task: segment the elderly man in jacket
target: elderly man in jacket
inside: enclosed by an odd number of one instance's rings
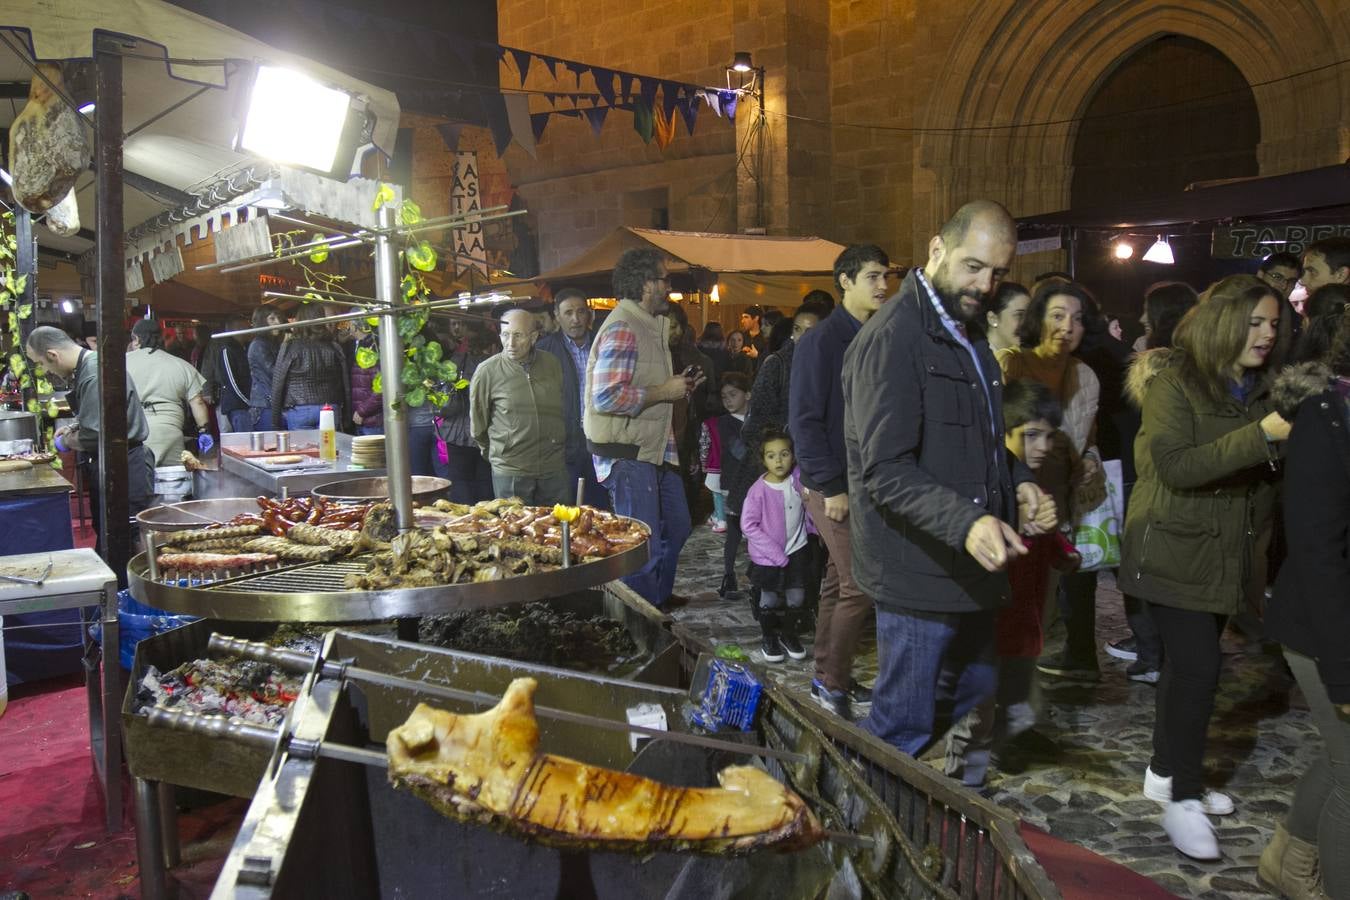
[[[515,308],[502,316],[500,336],[503,350],[483,362],[474,373],[470,387],[470,419],[473,438],[491,464],[494,492],[497,498],[517,497],[531,505],[549,505],[568,501],[568,479],[564,463],[565,427],[563,417],[563,384],[561,367],[552,355],[535,350],[539,327],[529,311]]]
[[[926,267],[909,272],[897,295],[874,314],[852,342],[844,358],[843,381],[853,575],[861,589],[875,600],[880,663],[871,712],[861,726],[909,755],[919,755],[950,722],[957,721],[995,689],[994,623],[996,610],[1010,599],[1010,585],[1004,570],[1010,558],[1027,553],[1014,524],[1020,519],[1026,534],[1048,531],[1053,504],[1035,485],[1029,469],[1005,455],[999,368],[986,342],[967,335],[966,327],[1009,269],[1016,243],[1015,223],[999,204],[978,200],[963,206],[930,242]]]
[[[593,315],[585,293],[575,288],[561,290],[554,298],[554,312],[559,329],[539,337],[536,348],[552,354],[562,368],[564,421],[566,428],[566,467],[573,491],[578,480],[584,480],[584,503],[603,509],[610,509],[609,496],[596,479],[594,464],[586,445],[582,416],[585,405],[584,394],[586,367],[594,337],[592,327]]]

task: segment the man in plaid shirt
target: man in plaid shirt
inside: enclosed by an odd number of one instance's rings
[[[651,530],[648,563],[623,581],[659,609],[682,603],[672,594],[677,561],[691,529],[690,515],[680,475],[672,421],[672,404],[690,393],[704,381],[704,374],[695,368],[674,374],[668,345],[669,282],[663,255],[653,250],[631,250],[616,263],[613,278],[615,296],[621,298],[593,341],[586,374],[586,406],[582,422],[599,482],[610,492],[615,513],[643,521]]]

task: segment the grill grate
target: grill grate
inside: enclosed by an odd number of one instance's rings
[[[207,586],[207,590],[219,592],[278,593],[341,592],[348,590],[345,585],[345,577],[349,574],[365,573],[368,561],[362,557],[322,563],[316,563],[280,570],[267,571],[230,580],[229,582]]]

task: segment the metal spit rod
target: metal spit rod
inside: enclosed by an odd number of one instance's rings
[[[793,763],[805,763],[809,759],[800,753],[693,734],[667,731],[621,721],[537,705],[534,712],[542,717],[598,729],[641,735],[656,740],[664,740],[743,755],[766,757]],[[323,661],[319,676],[339,681],[343,679],[417,693],[429,694],[478,705],[495,706],[500,698],[487,693],[416,681],[335,661]],[[302,652],[274,648],[266,644],[213,633],[208,642],[208,652],[224,655],[234,655],[271,664],[296,673],[308,672],[314,668],[316,657]]]
[[[151,726],[197,734],[216,739],[225,739],[262,749],[270,749],[284,736],[280,728],[246,722],[238,718],[203,714],[187,710],[153,707],[147,713],[147,721]],[[285,750],[292,758],[312,760],[320,757],[384,769],[388,769],[388,755],[380,751],[327,741],[291,737],[286,739]],[[848,832],[825,831],[826,839],[841,845],[870,849],[876,845],[873,838]]]

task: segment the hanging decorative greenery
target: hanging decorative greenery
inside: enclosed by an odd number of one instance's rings
[[[23,344],[24,325],[33,315],[32,303],[24,300],[29,275],[18,271],[18,243],[13,212],[5,209],[0,215],[0,312],[4,317],[6,327],[0,345],[0,363],[6,391],[17,391],[25,409],[36,416],[45,437],[46,446],[52,446],[53,424],[58,413],[55,401],[49,399],[44,408],[38,397],[52,395],[52,385],[41,367],[30,364],[25,354]],[[53,467],[60,469],[60,459],[53,462]]]
[[[396,327],[404,345],[404,359],[401,372],[401,398],[396,396],[394,401],[412,409],[429,403],[437,410],[446,403],[450,389],[467,386],[439,342],[428,336],[426,327],[430,317],[428,311],[417,309],[432,298],[423,276],[437,268],[438,254],[430,242],[410,235],[400,249],[399,257],[404,270],[399,289],[407,310],[398,316]],[[293,259],[292,264],[300,268],[305,285],[302,295],[306,302],[325,302],[352,294],[345,285],[346,276],[333,274],[317,268],[329,258],[329,246],[321,242],[305,257]],[[275,255],[282,256],[301,244],[309,244],[324,238],[320,233],[307,235],[299,230],[276,234]],[[423,222],[420,207],[410,199],[399,204],[397,219],[402,226],[411,227]],[[356,364],[366,369],[380,365],[378,348],[362,346],[356,350]],[[395,191],[385,183],[377,192],[372,208],[376,210],[395,201]],[[383,377],[377,374],[373,382],[373,391],[383,393]],[[379,324],[379,316],[371,316],[364,321],[373,328]]]

